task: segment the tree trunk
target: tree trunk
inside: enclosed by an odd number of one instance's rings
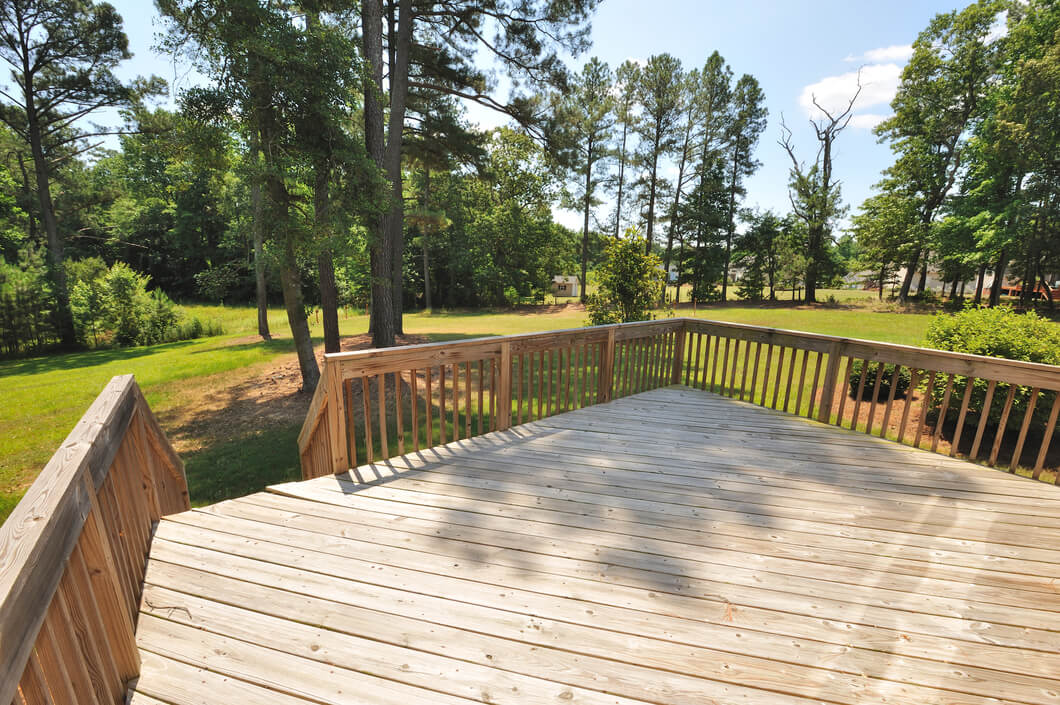
[[[988,265],[984,262],[979,265],[976,288],[974,298],[974,303],[978,306],[982,300],[982,295],[985,279],[985,273]]]
[[[922,264],[918,282],[917,293],[917,297],[923,297],[926,287],[926,282],[928,271],[929,256],[925,255]]]
[[[269,329],[266,278],[264,255],[264,240],[265,220],[260,180],[256,177],[251,181],[250,188],[253,224],[252,228],[254,259],[256,303],[257,307],[258,334],[265,340],[271,340],[271,333]],[[256,147],[253,152],[256,160],[258,151]]]
[[[398,0],[398,26],[396,32],[391,25],[390,55],[392,59],[388,66],[388,76],[390,99],[386,145],[384,154],[386,175],[391,184],[391,207],[386,220],[387,237],[391,250],[392,312],[394,333],[403,333],[404,218],[404,197],[402,181],[402,145],[407,103],[413,15],[412,0]]]
[[[650,174],[649,193],[649,200],[647,221],[646,244],[645,254],[651,254],[653,239],[654,214],[657,184],[657,171],[658,161],[657,144],[656,149],[653,153],[653,160]]]
[[[369,156],[377,167],[386,174],[382,93],[382,0],[363,0],[362,5],[362,52],[367,68],[364,95],[365,145]],[[385,215],[371,217],[367,226],[371,275],[371,306],[370,327],[374,347],[392,347],[395,341],[393,301],[393,273],[392,259],[393,249],[388,239],[387,219]]]
[[[726,244],[722,283],[722,291],[721,298],[722,302],[726,302],[731,258],[731,250],[735,224],[735,202],[738,159],[739,155],[738,150],[734,150],[731,179],[729,193],[729,206],[728,221],[726,233]]]
[[[615,227],[614,236],[616,239],[620,236],[621,212],[623,193],[625,164],[627,160],[626,149],[628,128],[628,124],[623,121],[623,126],[621,148],[619,164],[618,186],[616,204]]]
[[[56,324],[61,344],[65,347],[71,347],[77,344],[69,298],[64,258],[64,244],[58,232],[58,226],[51,195],[47,160],[43,150],[41,130],[33,101],[32,86],[25,90],[27,109],[27,123],[42,224],[46,234],[49,259],[48,271],[53,285],[56,302]]]
[[[322,249],[318,255],[318,265],[322,320],[324,332],[325,352],[334,353],[341,351],[338,316],[338,298],[335,280],[330,238],[331,233],[330,222],[329,171],[326,158],[320,156],[314,166],[314,206],[316,238]]]
[[[587,294],[587,268],[589,241],[589,226],[591,195],[590,193],[594,146],[591,137],[588,144],[585,174],[585,185],[583,223],[583,233],[581,246],[580,269],[580,302],[585,305]]]
[[[1045,276],[1044,272],[1039,263],[1038,272],[1038,277],[1042,288],[1044,292],[1047,305],[1050,312],[1055,312],[1055,304],[1053,298],[1053,292]]]
[[[1000,301],[1000,297],[1008,261],[1006,249],[1003,248],[994,267],[995,272],[993,285],[991,289],[989,301],[989,306],[994,307],[998,306]]]
[[[424,297],[425,305],[425,310],[429,311],[433,311],[431,293],[430,272],[428,246],[427,245],[425,234],[421,236],[421,241],[423,265]]]
[[[885,284],[886,274],[886,264],[880,270],[878,285],[879,283],[878,296],[878,300],[882,301],[883,297],[883,293]]]
[[[912,282],[922,252],[918,249],[907,263],[906,270],[898,296],[899,302],[903,304],[907,303]]]

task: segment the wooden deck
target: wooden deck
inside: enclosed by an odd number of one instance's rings
[[[513,703],[908,703],[1060,703],[1060,488],[682,387],[659,389],[358,469],[356,474],[281,485],[259,494],[163,518],[152,540],[137,631],[143,666],[132,702],[141,705],[200,703]]]

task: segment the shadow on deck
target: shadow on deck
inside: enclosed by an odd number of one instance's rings
[[[684,387],[670,386],[355,469],[354,473],[270,487],[270,491],[163,518],[151,544],[137,631],[142,666],[132,703],[520,703],[1059,703],[1060,551],[1052,548],[1060,525],[1060,488]]]

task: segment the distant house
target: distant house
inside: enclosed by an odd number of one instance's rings
[[[580,296],[580,286],[577,276],[557,275],[552,278],[551,291],[554,296],[559,297],[576,297]]]

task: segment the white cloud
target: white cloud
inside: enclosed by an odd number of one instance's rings
[[[861,91],[855,105],[856,114],[851,123],[855,127],[870,128],[886,116],[859,112],[871,107],[888,105],[895,96],[900,80],[902,68],[897,62],[865,65],[860,71]],[[852,71],[840,75],[827,77],[804,88],[799,98],[799,103],[806,115],[812,118],[820,117],[820,112],[814,104],[814,99],[823,108],[834,114],[843,110],[857,90],[859,75],[859,71]]]
[[[888,47],[873,49],[866,52],[864,56],[865,61],[869,63],[906,62],[912,56],[913,50],[912,45],[894,45]]]
[[[877,125],[891,116],[888,115],[874,113],[857,113],[851,118],[850,125],[851,127],[869,130],[873,129]]]

